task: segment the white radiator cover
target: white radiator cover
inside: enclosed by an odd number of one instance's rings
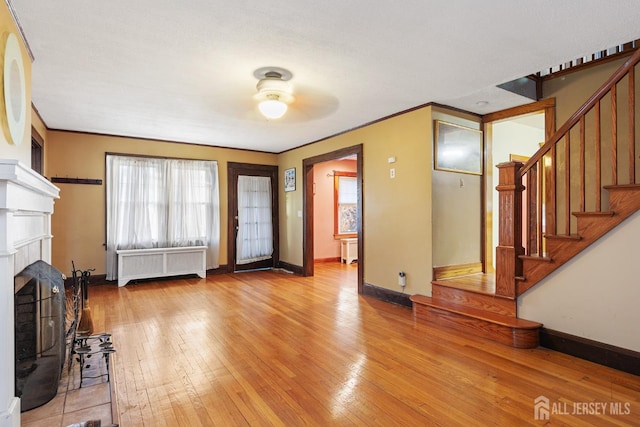
[[[202,278],[206,278],[206,246],[187,247],[118,250],[118,286],[123,287],[131,280],[189,274],[196,274]]]

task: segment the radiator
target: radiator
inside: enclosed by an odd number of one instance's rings
[[[190,274],[196,274],[202,278],[206,278],[206,246],[194,246],[192,247],[180,247],[144,249],[118,250],[118,286],[125,286],[130,280]]]

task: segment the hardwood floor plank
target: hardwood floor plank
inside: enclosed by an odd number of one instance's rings
[[[335,263],[317,264],[314,277],[307,278],[268,271],[215,275],[205,279],[193,278],[134,283],[122,288],[111,285],[91,286],[90,301],[96,329],[111,332],[117,352],[113,362],[121,426],[366,425],[515,425],[534,424],[534,399],[542,394],[554,402],[621,402],[629,405],[632,414],[551,414],[551,424],[588,425],[640,425],[640,378],[542,348],[520,351],[470,335],[415,321],[410,309],[357,294],[356,267]]]

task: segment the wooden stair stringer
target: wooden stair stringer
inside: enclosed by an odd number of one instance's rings
[[[610,193],[610,212],[574,212],[573,215],[577,217],[577,236],[547,236],[547,253],[545,258],[530,256],[521,256],[523,263],[523,276],[525,280],[516,280],[516,297],[521,295],[593,243],[615,228],[634,213],[640,209],[640,185],[634,184],[630,185],[604,186]]]

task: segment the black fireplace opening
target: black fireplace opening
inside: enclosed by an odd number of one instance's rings
[[[66,308],[66,301],[63,277],[59,271],[45,261],[36,261],[21,272],[14,278],[15,294],[15,382],[16,396],[21,397],[21,412],[26,411],[42,405],[51,400],[57,393],[66,354],[65,324]]]

